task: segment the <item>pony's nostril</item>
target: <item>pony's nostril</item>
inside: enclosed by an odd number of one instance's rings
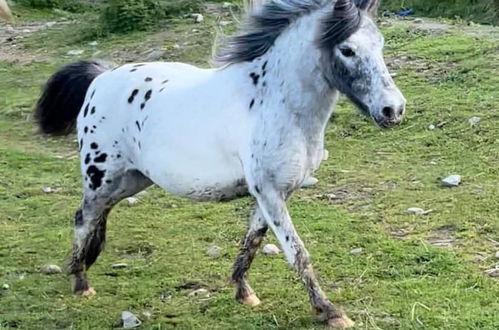
[[[395,114],[395,110],[391,107],[387,106],[382,109],[382,113],[385,117],[390,119],[394,118]]]

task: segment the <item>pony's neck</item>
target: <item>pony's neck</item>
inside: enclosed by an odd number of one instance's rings
[[[334,104],[338,96],[338,92],[330,88],[323,76],[324,69],[322,68],[323,62],[321,58],[322,54],[316,44],[317,30],[321,20],[321,12],[315,12],[300,18],[278,37],[274,44],[266,54],[248,64],[248,75],[259,78],[256,85],[259,95],[255,102],[270,102],[274,104],[261,104],[267,108],[271,108],[281,112],[290,112],[293,118],[302,119],[302,125],[313,131],[323,131],[333,109]]]

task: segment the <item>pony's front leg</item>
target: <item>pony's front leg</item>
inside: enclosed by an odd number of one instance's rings
[[[267,231],[268,227],[266,222],[258,206],[257,206],[250,220],[248,230],[244,239],[241,244],[240,250],[233,267],[232,281],[233,281],[236,287],[236,299],[240,302],[250,306],[256,306],[261,302],[247,282],[247,274],[258,248],[261,244]]]
[[[287,209],[285,193],[270,189],[257,189],[255,195],[261,210],[269,226],[274,232],[283,248],[288,261],[293,266],[300,276],[304,283],[307,289],[311,303],[322,321],[333,327],[340,328],[348,328],[353,326],[354,322],[336,308],[327,298],[320,286],[315,276],[310,260],[308,252],[298,235],[293,225]]]

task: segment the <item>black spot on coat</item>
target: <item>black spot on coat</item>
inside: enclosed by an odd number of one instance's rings
[[[93,190],[97,190],[102,184],[102,180],[104,176],[106,171],[105,170],[101,170],[95,166],[93,165],[92,165],[87,168],[87,172],[86,173],[89,178],[91,182],[90,187]]]
[[[135,97],[138,93],[139,91],[138,89],[134,89],[131,94],[129,98],[128,99],[128,103],[132,103],[133,102]]]
[[[102,153],[102,154],[95,158],[94,157],[94,162],[97,163],[103,163],[105,162],[107,158],[107,154],[106,153]]]
[[[84,161],[87,166],[89,164],[91,160],[90,153],[87,153],[85,159],[85,161]]]
[[[261,76],[253,72],[248,75],[251,77],[254,85],[256,86],[258,83],[260,77]]]
[[[98,144],[94,142],[92,142],[90,146],[92,150],[93,148],[94,150],[98,148]]]
[[[145,82],[149,82],[153,80],[151,77],[146,77],[145,80]]]

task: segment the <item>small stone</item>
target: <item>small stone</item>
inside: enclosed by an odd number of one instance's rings
[[[141,314],[144,319],[146,320],[150,320],[152,317],[152,313],[148,311],[143,311]]]
[[[98,42],[96,41],[92,41],[87,44],[90,46],[97,46],[98,44]]]
[[[323,152],[323,161],[324,161],[328,160],[329,156],[329,151],[326,149],[324,149]]]
[[[169,301],[172,297],[172,294],[169,292],[164,292],[160,297],[161,302],[165,302]]]
[[[50,187],[43,187],[42,189],[44,193],[50,194],[48,193],[52,193],[55,191]]]
[[[67,55],[71,56],[75,56],[82,55],[84,52],[84,50],[71,50],[67,52]]]
[[[124,263],[114,263],[116,264],[112,264],[111,267],[111,268],[116,269],[120,269],[127,268],[128,266],[128,264]]]
[[[429,131],[430,130],[434,130],[436,128],[435,125],[432,124],[428,126]]]
[[[317,178],[310,176],[304,180],[301,186],[301,188],[308,188],[312,187],[317,184],[319,180]]]
[[[469,117],[468,122],[472,125],[474,125],[480,122],[481,121],[481,117],[474,116],[470,118]]]
[[[9,284],[3,284],[2,287],[3,290],[9,290],[10,288]]]
[[[15,32],[15,30],[11,25],[7,25],[5,29],[6,29],[6,32]]]
[[[176,42],[173,46],[174,49],[180,49],[181,48],[180,45],[179,46]]]
[[[126,311],[123,311],[122,314],[121,318],[123,323],[123,328],[125,329],[129,329],[139,327],[142,323],[135,315],[130,312]]]
[[[206,252],[207,255],[213,258],[218,258],[220,256],[221,252],[221,248],[215,245],[213,245],[208,248]]]
[[[51,27],[55,25],[57,23],[54,21],[49,21],[51,22],[46,22],[45,25],[47,27]]]
[[[138,204],[139,200],[137,198],[133,197],[130,197],[126,198],[126,200],[129,206],[133,206],[137,204]]]
[[[144,197],[148,195],[148,192],[145,190],[142,191],[134,195],[137,197]]]
[[[391,72],[390,75],[392,78],[396,77],[398,74],[395,72]]]
[[[354,248],[356,249],[352,249],[350,252],[350,254],[354,255],[358,255],[362,253],[363,253],[363,248]]]
[[[498,250],[495,254],[495,258],[498,259],[499,259],[499,252]]]
[[[265,245],[262,250],[262,253],[266,255],[277,255],[281,253],[281,251],[276,245],[272,244],[265,244]]]
[[[25,33],[30,33],[32,32],[28,29],[23,29],[22,32]]]
[[[459,175],[454,174],[447,177],[442,180],[442,185],[446,187],[456,187],[460,185],[461,181],[461,176]]]
[[[497,267],[495,268],[493,268],[485,271],[486,274],[491,277],[495,278],[499,278],[499,268]]]
[[[424,22],[423,19],[419,18],[415,18],[417,19],[414,19],[414,23],[419,24]]]
[[[164,53],[164,51],[162,50],[157,50],[159,49],[155,50],[154,50],[149,53],[146,58],[146,61],[157,61],[161,59]]]
[[[189,293],[188,296],[190,298],[207,298],[210,296],[209,291],[203,288],[201,288],[196,290],[195,290]]]
[[[204,18],[205,17],[201,14],[197,13],[193,14],[191,16],[194,20],[195,23],[199,23],[203,22]]]
[[[406,213],[410,214],[421,215],[426,215],[432,212],[432,210],[425,210],[421,208],[417,207],[411,207],[406,210]]]
[[[62,269],[58,266],[53,264],[46,264],[48,265],[44,265],[41,269],[42,272],[46,274],[55,274],[62,273]]]
[[[224,27],[230,25],[234,23],[231,21],[220,21],[220,22],[219,24]]]

